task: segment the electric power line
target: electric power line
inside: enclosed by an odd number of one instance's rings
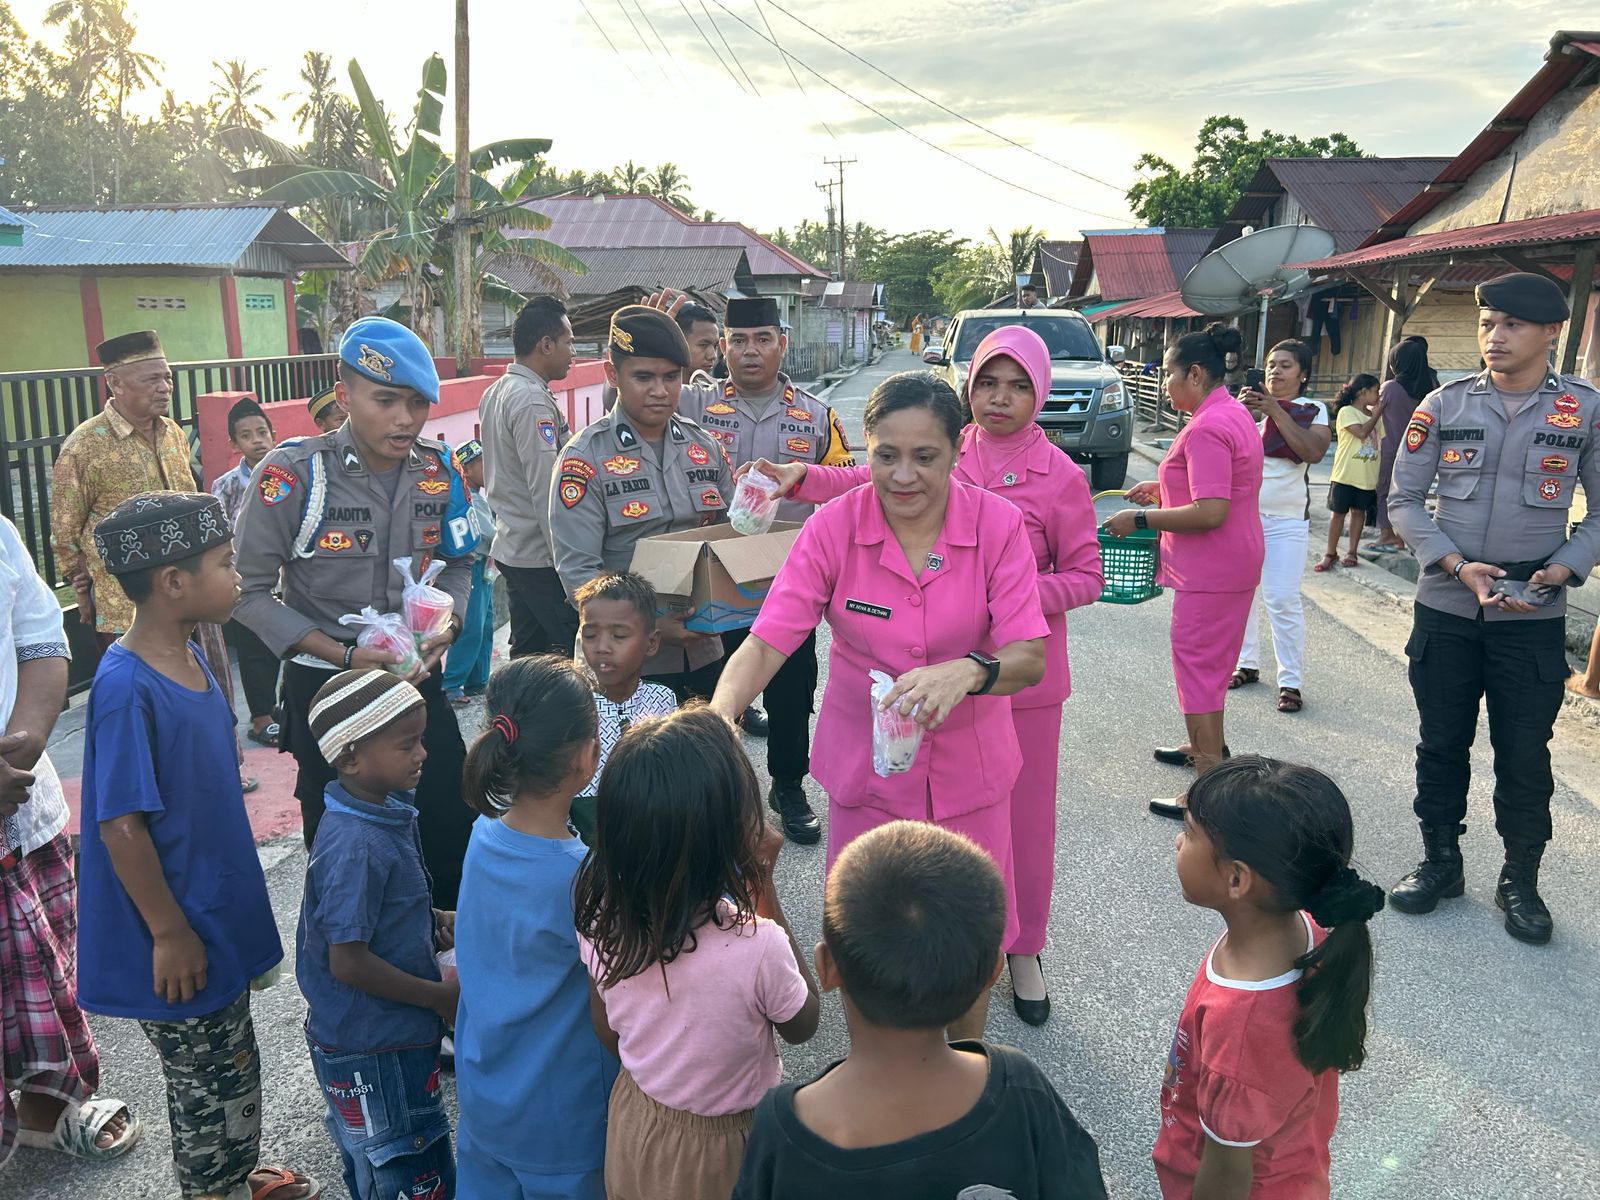
[[[773,7],[810,32],[920,99],[973,128],[1071,173],[1125,195],[1127,188],[1109,182],[1042,153],[962,114],[899,79],[848,48],[785,8],[776,0],[769,0]]]
[[[1073,205],[997,174],[953,152],[902,124],[832,80],[797,56],[791,55],[794,61],[831,88],[893,127],[941,154],[1005,186],[1066,209],[1120,223],[1126,220],[1125,216],[1114,215]],[[738,14],[729,9],[721,0],[710,0],[713,4],[742,25],[756,36],[770,42],[768,38]]]
[[[622,63],[636,82],[643,88],[642,82],[625,57],[620,52],[604,28],[598,21],[585,0],[577,0],[582,8],[613,53]]]
[[[641,45],[647,52],[664,82],[671,86],[670,80],[654,49],[644,37],[633,17],[627,9],[622,0],[616,0],[617,6],[634,31]]]
[[[633,0],[636,8],[660,46],[664,55],[678,73],[681,79],[687,84],[689,80],[682,67],[672,55],[653,23],[641,0]]]
[[[738,56],[716,22],[714,16],[706,5],[706,0],[698,0],[707,19],[717,33],[719,39],[732,58],[749,85],[752,92],[759,97],[760,93]]]
[[[773,45],[777,47],[780,56],[803,98],[806,98],[806,91],[786,53],[779,42],[761,4],[761,0],[754,0],[756,10],[766,28]],[[820,113],[818,118],[832,140],[837,141],[837,136]]]
[[[680,6],[712,53],[742,93],[747,91],[746,87],[728,64],[687,6],[686,0],[678,0]]]

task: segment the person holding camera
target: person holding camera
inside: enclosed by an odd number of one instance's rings
[[[1537,889],[1542,854],[1552,832],[1550,805],[1554,785],[1549,748],[1568,670],[1565,654],[1566,583],[1582,580],[1600,559],[1600,516],[1592,510],[1568,532],[1574,488],[1600,496],[1600,457],[1595,454],[1595,430],[1600,424],[1600,392],[1580,377],[1559,375],[1550,368],[1549,353],[1571,311],[1560,288],[1546,276],[1518,272],[1478,286],[1478,345],[1488,369],[1433,390],[1413,412],[1394,466],[1388,508],[1395,529],[1413,549],[1420,568],[1412,633],[1405,649],[1420,722],[1414,809],[1421,828],[1425,859],[1390,890],[1392,906],[1406,913],[1432,913],[1440,900],[1464,895],[1461,844],[1480,700],[1486,702],[1495,763],[1494,809],[1505,858],[1494,897],[1510,936],[1536,945],[1550,941],[1554,923]],[[1437,511],[1430,516],[1424,500],[1437,478]]]

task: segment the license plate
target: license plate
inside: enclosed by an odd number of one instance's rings
[[[1047,440],[1054,445],[1061,446],[1069,445],[1072,441],[1064,431],[1051,429],[1046,429]]]

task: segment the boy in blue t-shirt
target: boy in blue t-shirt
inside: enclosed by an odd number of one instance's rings
[[[455,1191],[455,1166],[439,1083],[442,1022],[453,1022],[460,988],[454,979],[442,982],[435,952],[453,946],[454,913],[432,909],[413,800],[425,757],[426,702],[417,688],[391,672],[370,669],[340,671],[315,693],[307,720],[321,754],[339,774],[324,790],[325,811],[311,848],[297,939],[297,979],[308,1006],[305,1031],[314,1071],[327,1103],[324,1122],[342,1157],[346,1184],[353,1200],[394,1200],[395,1196],[450,1200]]]
[[[183,1197],[217,1196],[240,1200],[277,1183],[273,1200],[304,1200],[317,1192],[314,1180],[276,1168],[257,1169],[260,1134],[260,1063],[249,1010],[249,985],[281,962],[282,949],[238,781],[234,713],[190,639],[198,622],[227,622],[239,595],[231,527],[219,500],[207,494],[145,493],[124,502],[95,527],[95,549],[136,607],[134,624],[103,656],[92,685],[87,712],[80,861],[78,951],[80,1004],[90,1011],[138,1020],[160,1057],[166,1079],[175,1168]]]
[[[455,464],[470,495],[470,508],[480,533],[472,564],[472,587],[462,628],[447,653],[443,678],[445,695],[453,705],[464,706],[471,697],[483,694],[488,684],[494,637],[493,575],[490,555],[496,526],[493,512],[487,501],[484,480],[483,445],[476,439],[470,439],[458,446],[454,456]]]

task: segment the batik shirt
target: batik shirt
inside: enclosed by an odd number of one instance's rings
[[[633,695],[621,704],[614,703],[598,692],[593,695],[598,718],[600,754],[594,776],[581,794],[585,796],[597,795],[600,776],[611,752],[627,728],[648,717],[667,715],[676,710],[677,702],[673,692],[665,686],[641,681]]]

